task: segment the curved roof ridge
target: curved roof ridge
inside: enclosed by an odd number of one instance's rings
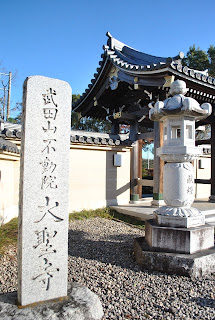
[[[110,33],[111,32],[107,32],[106,35],[109,39],[107,41],[107,45],[113,50],[118,49],[120,52],[124,46],[126,46],[132,49],[134,48],[128,46],[122,42],[113,37]]]
[[[160,62],[166,63],[169,59],[173,60],[180,59],[184,56],[183,53],[178,53],[180,54],[174,57],[162,57],[156,56],[142,52],[131,47],[123,43],[116,39],[108,32],[107,33],[108,38],[107,44],[109,48],[109,50],[115,51],[117,55],[125,61],[129,63],[135,64],[138,65],[145,65],[149,64],[149,65],[154,63],[156,64]]]
[[[123,58],[121,59],[129,63],[137,65],[149,65],[154,63],[158,64],[157,63],[161,62],[166,63],[166,62],[168,58],[157,57],[141,52],[135,50],[127,47],[124,47],[122,51],[123,52],[121,52],[116,49],[115,51],[119,57]],[[131,50],[133,51],[128,51],[128,49]]]
[[[73,105],[74,111],[77,111],[80,105],[83,105],[84,103],[92,93],[97,84],[103,78],[103,88],[105,84],[104,77],[107,81],[107,74],[109,74],[111,65],[115,67],[126,74],[132,74],[133,77],[137,75],[139,76],[149,74],[158,70],[163,70],[166,68],[171,72],[178,75],[183,74],[186,79],[197,81],[203,85],[215,86],[215,79],[212,77],[207,75],[207,73],[202,71],[194,70],[186,66],[183,66],[181,60],[185,57],[182,51],[176,57],[161,57],[148,54],[137,50],[116,39],[107,31],[106,36],[108,37],[107,44],[103,46],[104,53],[101,56],[102,59],[99,63],[100,66],[95,74],[88,87],[78,100]],[[102,90],[100,90],[90,98],[95,97]],[[215,95],[213,95],[213,99],[215,99]]]

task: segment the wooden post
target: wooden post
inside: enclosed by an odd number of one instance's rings
[[[156,150],[157,148],[162,146],[163,144],[163,123],[161,122],[155,121],[154,124],[154,170],[153,179],[154,183],[153,190],[153,198],[152,205],[159,206],[162,202],[163,204],[163,173],[164,161],[160,159],[157,155]]]
[[[138,201],[139,199],[138,179],[138,141],[136,141],[132,144],[131,159],[131,196],[131,200],[134,201]]]
[[[143,140],[141,139],[142,140],[138,140],[138,177],[141,181],[142,179],[142,150]],[[138,188],[139,198],[142,198],[142,185],[138,185]]]
[[[139,152],[138,141],[136,141],[136,135],[138,131],[138,123],[136,120],[130,127],[130,140],[133,141],[134,141],[132,145],[131,160],[131,181],[130,185],[131,191],[131,201],[138,201],[139,199],[138,176],[138,158],[139,160],[138,154]]]
[[[213,122],[211,125],[211,194],[210,199],[211,201],[215,201],[215,125]]]
[[[119,134],[119,123],[114,120],[113,121],[111,124],[111,134],[115,135],[118,134]]]

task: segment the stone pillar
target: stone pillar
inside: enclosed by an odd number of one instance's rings
[[[163,123],[155,120],[154,125],[154,160],[153,181],[154,184],[153,189],[153,200],[151,204],[154,206],[159,206],[164,204],[163,197],[163,173],[164,161],[160,159],[160,158],[157,154],[157,150],[158,148],[163,146]]]
[[[22,307],[49,300],[61,300],[67,296],[68,252],[68,213],[69,191],[69,164],[71,108],[72,97],[70,86],[64,81],[38,76],[33,76],[26,79],[24,84],[23,105],[23,125],[21,145],[20,186],[19,221],[18,269],[18,304]]]

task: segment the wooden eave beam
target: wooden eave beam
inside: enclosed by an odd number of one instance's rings
[[[211,139],[207,139],[203,140],[196,140],[195,144],[198,146],[198,145],[207,144],[211,144]]]
[[[130,89],[121,86],[120,88],[121,94],[118,95],[117,89],[115,90],[116,94],[111,95],[111,102],[105,102],[105,96],[103,97],[105,91],[109,84],[108,75],[113,65],[112,61],[107,61],[105,69],[104,68],[100,77],[93,86],[93,87],[81,103],[83,107],[80,104],[80,108],[78,111],[84,116],[91,113],[95,114],[97,112],[89,112],[91,108],[95,108],[93,98],[96,97],[98,102],[98,107],[100,108],[104,106],[112,109],[135,102],[139,99],[149,100],[143,92],[144,88],[150,92],[154,92],[153,93],[154,98],[159,92],[159,87],[144,86],[140,86],[141,90],[133,90],[134,96],[126,96]],[[129,74],[130,75],[137,76],[141,79],[152,78],[159,78],[163,77],[167,75],[175,75],[177,79],[185,80],[188,88],[214,96],[215,96],[215,87],[207,83],[203,83],[196,79],[192,79],[185,74],[171,68],[167,68],[164,70],[160,70],[148,71],[147,74],[141,74],[137,75],[137,73]],[[207,98],[211,104],[211,98],[203,95],[199,95],[196,93],[189,92],[188,95],[195,95],[197,100],[207,101]],[[106,117],[105,111],[100,111],[98,114],[104,118]],[[125,82],[128,86],[132,84]],[[207,122],[211,122],[213,120],[207,120]],[[99,87],[102,82],[102,84],[99,89]],[[109,95],[108,91],[106,95]],[[100,96],[101,98],[99,102]],[[125,93],[122,92],[125,91]]]
[[[137,121],[144,115],[148,115],[148,113],[149,111],[145,109],[140,109],[142,110],[131,112],[123,112],[121,113],[121,117],[117,119],[119,122],[124,120],[128,121],[126,120],[137,120]]]
[[[103,106],[117,108],[115,107],[120,107],[124,105],[129,105],[129,104],[137,102],[139,99],[143,100],[147,100],[146,94],[145,96],[142,91],[141,93],[140,91],[139,95],[138,93],[133,96],[128,97],[125,95],[122,97],[111,98],[112,101],[108,102],[104,100],[106,99],[101,99],[99,100],[99,104]]]
[[[110,80],[107,77],[110,72],[113,65],[113,64],[107,57],[103,68],[98,76],[95,80],[95,83],[92,84],[92,86],[89,91],[80,103],[80,104],[77,111],[75,108],[75,111],[80,112],[86,113],[89,110],[90,102],[87,102],[92,99],[96,96],[96,97],[102,94],[102,93],[105,89],[107,85],[108,80]],[[84,106],[86,103],[88,107],[84,108]],[[101,83],[103,85],[99,86],[97,85]],[[100,89],[97,88],[100,87]]]
[[[88,101],[89,101],[87,105],[81,112],[84,117],[91,108],[97,108],[95,107],[94,106],[94,102],[93,98],[96,97],[98,100],[99,98],[105,90],[107,86],[109,81],[108,82],[108,77],[97,92],[93,92],[91,95],[91,96],[88,97]]]

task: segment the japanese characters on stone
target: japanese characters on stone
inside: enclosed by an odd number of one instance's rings
[[[24,84],[23,105],[23,119],[22,146],[20,172],[19,254],[18,281],[18,303],[23,306],[43,301],[67,297],[68,263],[68,217],[69,195],[69,170],[70,148],[71,102],[72,95],[70,86],[66,82],[41,76],[33,76],[27,78]]]
[[[43,193],[44,199],[44,203],[37,207],[40,214],[40,219],[34,221],[38,229],[35,229],[35,244],[33,247],[37,252],[38,257],[40,260],[39,270],[35,271],[35,275],[31,279],[40,282],[42,287],[46,290],[50,290],[50,285],[55,273],[59,272],[55,255],[57,251],[55,245],[58,236],[57,225],[52,234],[48,227],[50,225],[46,223],[48,219],[55,223],[63,221],[63,219],[60,215],[59,210],[59,199],[56,201],[58,194],[54,192],[58,187],[57,174],[57,165],[55,162],[55,158],[54,154],[58,151],[56,146],[57,136],[57,122],[56,122],[58,111],[58,106],[55,99],[58,92],[52,88],[48,88],[46,92],[41,97],[41,111],[43,115],[43,122],[41,128],[43,143],[41,147],[41,160],[39,164],[41,165],[41,185],[40,187]]]

